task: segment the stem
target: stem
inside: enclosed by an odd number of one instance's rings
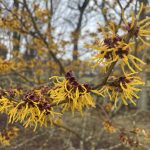
[[[116,61],[112,63],[109,68],[104,78],[100,84],[94,87],[97,88],[101,87],[106,84],[109,77],[114,67],[117,62],[118,61]]]
[[[28,82],[32,85],[36,84],[36,83],[30,80],[26,77],[18,72],[12,68],[11,71],[13,72],[23,79]]]
[[[72,133],[78,137],[79,139],[83,140],[81,136],[73,130],[69,128],[66,126],[58,124],[54,122],[53,124],[58,127],[62,128]]]

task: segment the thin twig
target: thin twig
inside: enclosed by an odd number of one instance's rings
[[[55,123],[52,123],[57,127],[59,127],[65,129],[65,130],[70,132],[77,136],[80,140],[83,140],[81,136],[77,133],[75,133],[77,132],[71,129],[66,126]]]
[[[36,84],[36,83],[32,81],[25,76],[18,72],[14,69],[12,67],[11,71],[13,72],[23,79],[31,84],[31,85]]]
[[[15,150],[21,147],[29,142],[30,142],[41,136],[45,135],[47,132],[44,132],[44,133],[33,136],[33,137],[23,141],[22,143],[18,144],[11,149],[14,150]]]
[[[98,149],[96,150],[112,150],[117,148],[123,145],[120,143],[113,146],[109,146],[111,147]]]
[[[30,9],[28,7],[26,0],[23,0],[24,4],[25,7],[31,18],[31,20],[33,24],[33,26],[37,33],[41,39],[41,41],[42,39],[49,51],[49,53],[58,65],[59,65],[60,69],[60,73],[65,73],[65,72],[64,68],[62,64],[58,58],[56,56],[49,48],[49,44],[43,36],[38,28],[34,18],[31,12],[30,13]]]
[[[116,61],[112,63],[109,68],[104,78],[100,84],[95,86],[95,88],[99,88],[105,85],[106,84],[109,77],[114,67],[117,62],[118,61]]]

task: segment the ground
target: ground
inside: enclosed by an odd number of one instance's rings
[[[141,136],[139,139],[141,143],[139,147],[127,147],[122,144],[119,139],[118,133],[111,134],[104,131],[101,120],[102,116],[98,112],[95,111],[91,112],[86,112],[86,117],[82,117],[77,113],[74,117],[68,113],[64,119],[65,129],[59,127],[41,128],[34,132],[29,128],[25,129],[19,124],[16,125],[20,128],[19,136],[13,140],[10,146],[5,146],[1,145],[0,150],[128,150],[132,149],[139,150],[150,150],[150,141],[145,141]],[[144,129],[150,133],[150,112],[139,111],[135,110],[130,111],[126,110],[122,110],[124,111],[119,111],[117,115],[115,115],[112,119],[116,126],[120,126],[121,128],[125,128],[129,130],[133,129],[135,127],[139,128]],[[81,138],[82,136],[84,140],[84,147]]]

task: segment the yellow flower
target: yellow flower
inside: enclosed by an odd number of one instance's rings
[[[0,98],[0,112],[5,113],[6,113],[11,109],[14,107],[15,103],[16,102],[11,101],[7,98],[3,96]]]
[[[137,104],[134,102],[134,98],[138,99],[140,97],[135,93],[141,91],[140,89],[135,86],[142,85],[145,83],[143,82],[142,82],[141,78],[137,76],[135,76],[135,73],[132,73],[128,74],[124,73],[124,75],[119,77],[120,78],[115,79],[112,81],[108,81],[107,85],[105,87],[105,94],[108,94],[110,99],[110,100],[114,101],[114,105],[116,108],[117,104],[117,103],[119,99],[120,96],[122,100],[125,105],[128,105],[128,101],[129,101],[135,105]]]
[[[90,48],[97,50],[99,52],[94,56],[93,60],[95,60],[97,61],[96,65],[100,64],[106,68],[108,67],[114,62],[120,61],[122,67],[124,67],[124,65],[127,65],[129,69],[133,72],[136,72],[130,64],[131,62],[135,68],[141,71],[142,70],[139,66],[138,63],[142,64],[146,64],[143,61],[136,57],[131,54],[131,51],[133,43],[127,43],[120,37],[118,35],[114,36],[113,34],[112,38],[110,33],[110,36],[107,38],[106,38],[101,42],[94,43],[93,45],[88,45],[85,47]]]
[[[15,127],[11,127],[13,128],[10,128],[1,132],[0,135],[0,143],[4,145],[10,145],[10,141],[15,138],[18,134],[19,129]]]
[[[8,60],[4,60],[0,58],[0,73],[2,73],[9,72],[13,66],[12,62]]]
[[[115,50],[117,47],[120,41],[122,41],[122,38],[117,35],[115,29],[115,25],[112,23],[111,22],[107,28],[109,29],[106,31],[105,32],[105,28],[101,28],[103,36],[104,36],[104,40],[100,41],[99,39],[96,39],[96,42],[93,44],[88,44],[84,47],[89,48],[96,50],[97,50],[98,53],[94,56],[93,60],[96,60],[97,62],[97,64],[95,66],[99,64],[103,65],[105,67],[109,67],[109,66],[112,62],[116,61],[115,54]]]
[[[45,99],[43,95],[41,95],[40,90],[32,90],[34,91],[29,91],[29,92],[25,94],[23,100],[22,100],[12,108],[8,111],[9,118],[9,122],[13,123],[14,122],[20,121],[26,127],[30,126],[34,126],[34,131],[35,131],[38,125],[43,126],[48,126],[48,124],[53,124],[53,119],[55,119],[56,115],[59,116],[60,116],[60,113],[54,112],[52,107],[51,106],[49,101]]]
[[[36,17],[41,18],[45,17],[49,15],[49,12],[46,10],[38,8],[37,10],[36,8],[35,15]]]
[[[141,71],[142,71],[141,66],[140,68],[141,63],[143,66],[145,63],[143,61],[131,54],[131,51],[133,43],[131,43],[127,44],[123,42],[119,42],[118,46],[117,47],[114,51],[115,51],[115,55],[114,57],[115,61],[121,60],[119,61],[121,61],[120,63],[122,68],[125,66],[123,65],[127,65],[130,70],[134,73],[136,72],[134,68],[136,68],[137,69]],[[133,69],[132,64],[134,67]]]
[[[82,114],[82,109],[85,107],[93,107],[95,106],[93,97],[91,96],[91,92],[96,93],[96,90],[91,90],[91,89],[88,84],[81,84],[77,82],[75,78],[72,74],[72,72],[67,72],[65,76],[65,79],[63,78],[62,82],[59,77],[52,77],[56,79],[56,83],[54,83],[54,88],[49,91],[50,95],[50,98],[54,100],[52,101],[58,104],[62,103],[64,102],[62,101],[67,101],[63,104],[62,104],[63,108],[62,112],[69,108],[74,112],[75,109],[81,112]]]
[[[140,15],[143,9],[143,4],[142,2],[139,13],[136,16],[133,12],[132,15],[132,20],[133,21],[129,22],[124,18],[124,11],[123,14],[123,18],[125,25],[125,30],[127,30],[130,35],[130,36],[139,38],[143,43],[144,44],[150,46],[150,43],[149,43],[142,38],[149,37],[150,37],[150,17],[148,17],[140,21],[138,21]]]
[[[141,132],[144,137],[144,143],[150,143],[150,133],[147,131],[143,129],[142,130]]]
[[[110,133],[115,133],[116,132],[116,128],[113,126],[111,122],[107,120],[108,121],[104,121],[103,124],[103,126],[106,131]]]
[[[104,110],[107,112],[111,112],[113,109],[113,105],[110,103],[106,103],[108,104],[104,105]]]

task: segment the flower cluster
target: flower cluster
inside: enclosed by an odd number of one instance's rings
[[[26,92],[28,93],[18,95],[18,99],[21,99],[18,101],[14,100],[13,97],[15,93],[12,93],[15,91],[9,90],[1,92],[2,93],[0,99],[0,110],[1,112],[5,112],[9,117],[9,123],[20,122],[26,127],[30,126],[34,126],[34,129],[35,131],[38,125],[42,126],[46,126],[49,124],[53,124],[53,118],[54,120],[56,116],[60,116],[60,113],[54,112],[53,109],[50,104],[51,102],[50,100],[45,97],[48,97],[47,93],[49,89],[48,87],[44,87],[39,89],[35,89],[33,90]],[[11,94],[11,98],[10,96]]]
[[[110,121],[107,120],[103,122],[104,129],[108,132],[111,133],[115,133],[116,132],[116,128],[114,127]]]
[[[67,72],[65,76],[65,79],[61,80],[61,78],[57,77],[55,77],[56,81],[56,83],[54,83],[54,87],[49,91],[50,95],[50,98],[54,100],[54,102],[58,104],[64,102],[62,101],[66,101],[67,102],[62,105],[63,107],[63,111],[64,111],[69,108],[74,112],[75,109],[81,112],[84,107],[93,107],[95,106],[93,98],[91,95],[91,92],[96,93],[102,94],[100,91],[92,90],[88,84],[81,84],[76,80],[71,71],[69,72]]]
[[[6,72],[10,71],[11,67],[13,66],[12,62],[8,60],[4,60],[0,58],[0,73],[3,72],[3,73]]]
[[[5,113],[6,113],[15,106],[15,102],[11,101],[7,98],[3,96],[1,97],[0,98],[0,112]]]
[[[120,140],[123,145],[127,147],[137,147],[142,144],[146,144],[144,143],[150,140],[149,131],[147,131],[144,129],[137,127],[135,127],[130,130],[126,130],[125,128],[121,128],[119,132],[120,132],[119,137]]]
[[[103,40],[99,40],[97,37],[95,42],[92,44],[87,44],[86,47],[92,49],[96,50],[96,54],[94,56],[93,60],[97,61],[95,66],[100,65],[105,69],[106,76],[110,74],[113,70],[115,64],[117,64],[123,74],[123,75],[120,76],[115,78],[115,80],[109,81],[108,82],[106,78],[106,83],[104,87],[105,95],[105,96],[109,95],[110,98],[114,103],[115,108],[119,99],[120,98],[121,98],[124,104],[127,105],[129,101],[135,105],[134,99],[138,99],[140,97],[135,93],[141,90],[135,86],[144,84],[141,79],[141,78],[137,76],[138,71],[142,71],[142,67],[145,63],[140,59],[136,56],[134,55],[136,50],[135,48],[136,46],[136,42],[133,42],[133,38],[136,38],[142,41],[144,45],[150,45],[150,44],[142,39],[142,37],[150,37],[150,18],[142,19],[144,20],[138,21],[138,20],[143,8],[143,3],[138,14],[137,15],[133,13],[132,16],[132,20],[133,21],[129,22],[124,18],[124,11],[122,16],[125,29],[124,27],[125,31],[121,30],[125,34],[119,35],[120,32],[118,31],[119,27],[114,23],[110,21],[107,27],[101,27],[101,31],[103,36]],[[127,74],[128,70],[132,73]]]
[[[57,115],[59,116],[60,114],[56,112],[53,111],[53,109],[50,104],[50,101],[45,98],[44,95],[46,93],[42,93],[41,90],[32,90],[34,91],[30,91],[25,94],[22,101],[19,102],[14,108],[9,111],[8,115],[10,116],[9,121],[9,122],[13,122],[11,123],[18,121],[23,122],[23,123],[25,127],[32,126],[34,125],[34,130],[36,130],[37,125],[43,126],[47,126],[50,122],[51,125],[53,122],[53,120],[56,116]]]
[[[132,16],[132,20],[130,22],[126,21],[128,20],[124,18],[124,14],[123,13],[123,18],[125,25],[124,29],[133,37],[135,37],[142,41],[143,44],[149,46],[150,46],[150,43],[144,39],[142,38],[149,37],[150,37],[150,17],[148,17],[142,20],[138,21],[140,15],[143,9],[143,4],[142,2],[141,7],[139,12],[136,16],[133,12]]]
[[[87,48],[91,48],[97,51],[97,53],[94,57],[94,58],[92,59],[97,61],[97,63],[96,65],[100,64],[105,67],[105,70],[107,70],[113,62],[115,62],[120,61],[121,66],[124,67],[124,65],[127,65],[129,69],[133,72],[136,72],[130,63],[131,62],[134,66],[137,69],[141,71],[142,70],[138,64],[138,63],[142,64],[146,64],[143,61],[136,57],[131,54],[131,51],[134,43],[133,42],[129,42],[125,40],[126,39],[116,34],[115,28],[115,24],[110,23],[113,25],[113,30],[110,31],[112,32],[106,32],[104,31],[102,32],[104,36],[104,40],[102,41],[97,40],[96,43],[89,45],[91,44],[86,45]]]
[[[137,147],[139,144],[139,142],[136,137],[133,137],[126,133],[126,132],[123,131],[121,132],[119,137],[121,142],[122,142],[122,144],[128,147],[130,146],[131,147]]]
[[[114,101],[114,104],[115,108],[119,99],[120,96],[122,100],[125,105],[128,105],[128,101],[129,101],[135,105],[136,105],[136,104],[133,99],[135,98],[137,99],[140,97],[135,93],[141,90],[135,86],[139,85],[143,85],[145,83],[143,82],[142,82],[141,78],[137,76],[136,77],[134,73],[130,73],[132,74],[125,74],[122,76],[121,76],[118,78],[111,81],[108,81],[107,85],[105,86],[105,90],[106,96],[108,93],[110,100]]]
[[[18,134],[19,129],[15,127],[11,127],[11,128],[5,130],[1,132],[0,133],[0,143],[4,145],[10,145],[10,141],[15,138]]]
[[[80,84],[73,75],[74,74],[70,71],[65,74],[65,79],[64,77],[62,81],[60,77],[52,77],[56,79],[53,86],[51,87],[45,86],[37,88],[35,88],[26,92],[21,91],[16,89],[10,88],[6,90],[0,90],[0,112],[2,112],[6,113],[9,117],[9,123],[20,122],[26,127],[30,126],[34,126],[34,130],[36,130],[38,126],[43,126],[47,127],[49,125],[53,125],[54,121],[60,118],[62,113],[66,110],[71,109],[73,113],[76,110],[80,111],[82,114],[82,110],[86,107],[95,107],[93,96],[90,94],[98,94],[102,96],[103,96],[103,91],[101,90],[92,90],[90,86],[87,84]],[[57,109],[55,110],[54,111],[54,107],[60,105],[61,105],[61,113],[59,113]]]

